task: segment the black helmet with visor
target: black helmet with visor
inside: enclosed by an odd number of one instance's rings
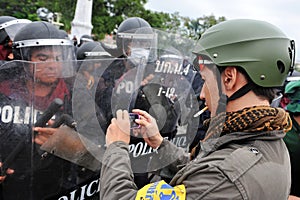
[[[125,56],[128,57],[140,58],[142,56],[139,54],[147,54],[148,52],[147,59],[149,56],[151,47],[156,44],[155,43],[156,39],[155,34],[152,29],[149,23],[143,19],[138,17],[132,17],[123,21],[118,28],[116,41],[118,50]],[[147,53],[143,52],[147,50]]]
[[[7,39],[9,39],[13,41],[16,33],[25,25],[31,22],[30,20],[24,19],[18,19],[14,17],[10,16],[0,16],[0,44],[1,44],[5,43]]]
[[[41,21],[37,21],[28,24],[21,29],[16,35],[13,44],[13,53],[16,60],[32,61],[32,53],[36,51],[45,52],[46,49],[49,52],[58,52],[56,57],[52,57],[45,56],[39,61],[44,62],[61,62],[63,65],[63,72],[73,73],[75,67],[74,63],[76,59],[75,54],[73,42],[69,39],[66,39],[59,29],[54,25],[48,22]]]

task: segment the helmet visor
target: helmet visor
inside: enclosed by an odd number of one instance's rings
[[[29,71],[37,73],[42,73],[43,76],[53,76],[57,78],[73,76],[76,69],[76,62],[74,50],[74,45],[55,45],[51,46],[47,45],[46,46],[40,45],[33,46],[29,45],[25,45],[29,43],[23,43],[23,47],[18,49],[19,59],[24,60],[30,61],[35,63],[35,69]]]
[[[132,51],[136,50],[134,49],[140,49],[138,50],[144,49],[149,50],[153,48],[155,46],[156,42],[156,36],[152,29],[150,28],[139,28],[138,30],[132,31],[122,33],[118,33],[118,37],[122,39],[122,45],[123,49],[122,50],[125,56],[131,56]]]
[[[31,22],[30,20],[24,19],[18,19],[10,21],[9,21],[0,25],[0,30],[2,29],[6,30],[5,31],[12,41],[13,41],[16,34],[23,26]]]

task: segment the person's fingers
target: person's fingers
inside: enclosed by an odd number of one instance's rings
[[[129,114],[127,110],[124,110],[123,113],[123,119],[125,120],[129,120]]]
[[[122,119],[123,118],[123,114],[122,110],[117,110],[116,113],[116,118],[118,119]]]
[[[34,142],[40,145],[44,144],[48,139],[49,138],[41,135],[38,136],[34,138]]]
[[[39,132],[45,134],[51,135],[55,133],[54,132],[57,130],[54,128],[48,128],[38,127],[34,127],[34,131]]]
[[[137,113],[141,115],[146,112],[140,109],[133,109],[132,112]]]
[[[145,111],[138,109],[133,109],[132,112],[137,113],[142,116],[147,120],[150,120],[152,118],[150,114]]]
[[[48,125],[51,126],[55,123],[55,121],[51,119],[48,121]]]
[[[7,175],[15,173],[14,172],[14,170],[9,168],[6,170],[6,173]],[[4,181],[6,177],[7,176],[0,176],[0,183]],[[2,167],[2,162],[0,162],[0,167]]]
[[[146,120],[140,119],[135,119],[135,121],[136,123],[145,127],[146,127],[151,124]]]
[[[0,176],[0,183],[1,183],[5,180],[6,176]]]
[[[39,138],[40,140],[47,141],[45,140],[49,139],[50,136],[46,134],[40,133],[42,134],[38,134],[37,138]]]
[[[123,120],[129,120],[129,115],[127,110],[119,110],[121,109],[117,110],[116,115],[118,120],[119,119],[123,119],[121,120],[125,119]]]
[[[45,142],[39,139],[40,138],[36,138],[35,137],[34,142],[39,145],[43,145],[44,143]]]
[[[8,168],[6,172],[8,174],[13,174],[14,172],[14,170],[9,168]]]
[[[0,176],[0,183],[1,183],[6,179],[6,175],[9,175],[14,173],[14,170],[12,169],[7,169],[6,174],[5,176]]]
[[[116,124],[116,120],[117,122],[116,118],[112,118],[111,123],[112,124]]]

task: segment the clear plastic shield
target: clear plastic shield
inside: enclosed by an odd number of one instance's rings
[[[88,59],[80,61],[65,61],[72,57],[67,48],[62,55],[65,59],[42,62],[13,61],[1,66],[1,110],[1,132],[0,137],[2,142],[0,155],[3,163],[15,148],[19,149],[8,166],[16,171],[8,176],[2,184],[2,193],[3,199],[87,199],[99,196],[99,180],[102,157],[105,151],[105,136],[107,128],[118,109],[124,109],[130,112],[135,108],[141,109],[150,113],[156,120],[161,134],[176,145],[183,148],[188,152],[190,144],[196,135],[200,120],[197,114],[199,110],[198,92],[194,87],[198,72],[194,70],[192,52],[195,42],[169,33],[153,30],[156,39],[149,43],[141,43],[140,38],[136,41],[132,40],[132,47],[147,45],[148,56],[141,56],[137,63],[129,57],[120,59],[107,58],[99,59]],[[157,154],[156,150],[148,146],[141,137],[139,128],[132,128],[129,149],[132,164],[133,172],[143,178],[148,177],[150,171],[148,167],[151,157]],[[160,160],[154,170],[159,170],[175,162],[171,159]],[[38,125],[50,128],[43,131],[33,131],[33,127]],[[22,57],[26,56],[28,51],[22,51]],[[42,118],[42,124],[38,119]]]
[[[12,41],[14,40],[15,35],[22,27],[31,22],[30,20],[24,19],[14,19],[16,20],[12,20],[7,22],[0,25],[0,29],[4,29],[5,31]]]
[[[1,84],[0,88],[1,96],[1,128],[0,133],[1,141],[0,152],[2,165],[1,172],[6,178],[1,184],[1,199],[58,199],[62,197],[81,196],[80,192],[73,189],[80,185],[90,183],[94,174],[87,169],[82,171],[83,168],[61,156],[56,155],[56,151],[61,152],[59,144],[64,144],[68,141],[75,145],[78,141],[76,133],[73,129],[69,128],[65,131],[64,127],[67,122],[63,120],[60,125],[56,124],[60,120],[62,116],[72,116],[72,109],[71,98],[76,66],[76,61],[52,62],[37,63],[31,62],[13,61],[2,65],[0,70]],[[41,147],[51,144],[59,135],[59,142],[53,144],[55,151],[51,152]],[[52,128],[42,132],[33,130],[34,126]],[[7,170],[8,168],[13,169],[14,173],[10,174]],[[97,191],[97,186],[91,185],[92,189]],[[64,73],[64,68],[68,68],[68,73]],[[75,69],[71,74],[71,68]],[[52,129],[57,131],[52,133]],[[84,178],[80,178],[84,173]],[[61,124],[63,127],[58,128]],[[39,137],[39,141],[35,140]]]
[[[135,108],[145,110],[151,114],[157,121],[158,126],[162,135],[167,138],[175,144],[183,148],[187,151],[197,132],[199,121],[199,117],[193,117],[199,110],[199,103],[197,99],[199,92],[195,92],[192,86],[194,79],[198,72],[195,71],[192,64],[193,57],[191,51],[193,41],[180,38],[176,35],[163,32],[154,29],[155,40],[151,39],[151,42],[141,41],[140,36],[136,41],[133,37],[131,41],[131,48],[142,47],[148,49],[148,56],[142,56],[133,61],[132,57],[112,59],[86,59],[78,63],[78,73],[74,82],[72,96],[72,108],[73,116],[77,124],[77,132],[84,136],[83,144],[90,154],[101,163],[101,159],[105,148],[105,136],[106,130],[115,114],[118,109],[128,110],[130,112]],[[139,128],[132,128],[129,149],[133,170],[135,174],[147,174],[149,171],[148,166],[151,156],[157,152],[147,145],[141,137],[139,132]],[[174,162],[174,160],[166,160],[166,162],[161,162],[156,169],[160,169]],[[94,151],[96,145],[99,149]],[[142,31],[138,33],[142,36]],[[73,158],[73,162],[77,159]]]
[[[144,48],[148,52],[147,56],[140,56],[140,62],[128,70],[116,81],[112,94],[111,102],[113,115],[119,109],[124,109],[130,112],[132,109],[137,108],[147,111],[156,119],[160,132],[163,137],[167,138],[175,144],[188,150],[190,144],[196,135],[199,122],[199,117],[193,117],[199,110],[199,103],[197,99],[197,93],[192,86],[194,78],[197,73],[194,69],[192,63],[193,58],[192,51],[194,41],[180,37],[177,35],[153,29],[152,39],[148,41],[133,38],[131,42],[131,49],[137,49]],[[132,129],[131,141],[129,148],[134,173],[139,174],[148,173],[150,169],[148,169],[149,160],[157,151],[148,146],[140,135],[139,129]],[[162,168],[174,162],[174,160],[166,160],[160,162],[158,168]],[[142,35],[145,29],[137,30],[137,35]]]

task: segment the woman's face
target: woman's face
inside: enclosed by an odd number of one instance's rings
[[[57,81],[57,78],[61,76],[62,66],[62,56],[60,51],[56,51],[50,48],[49,49],[45,48],[47,49],[33,51],[31,55],[31,61],[36,63],[31,65],[31,71],[34,72],[35,79],[40,82],[44,83],[49,84],[53,83]]]

